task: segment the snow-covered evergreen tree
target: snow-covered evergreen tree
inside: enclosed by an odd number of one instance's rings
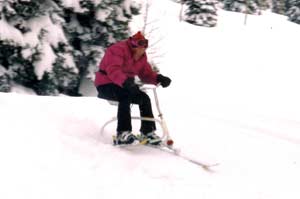
[[[275,13],[281,14],[285,15],[286,13],[286,2],[290,0],[272,0],[272,11]]]
[[[208,27],[212,27],[216,26],[217,22],[217,7],[218,1],[216,0],[184,0],[184,1],[186,8],[183,18],[186,21],[192,24],[202,26]]]
[[[271,7],[271,0],[257,0],[257,3],[259,7],[259,9],[264,10],[272,8]]]
[[[287,15],[290,21],[300,24],[300,0],[288,0],[287,11]]]
[[[80,73],[81,78],[87,76],[93,80],[94,70],[103,54],[103,48],[108,46],[115,41],[121,40],[129,36],[128,27],[129,21],[133,14],[138,14],[137,8],[131,5],[129,1],[120,0],[108,1],[103,1],[96,3],[100,1],[86,0],[79,1],[80,9],[74,9],[61,1],[57,1],[61,7],[62,5],[64,18],[67,23],[64,24],[64,29],[66,32],[68,38],[74,49],[73,54]]]
[[[63,46],[68,46],[68,42],[64,35],[61,24],[51,18],[56,16],[54,8],[55,4],[49,0],[23,1],[25,0],[12,0],[4,2],[2,11],[3,22],[11,32],[11,34],[17,34],[19,39],[11,38],[9,39],[4,37],[0,39],[7,45],[1,46],[3,52],[10,48],[14,53],[10,54],[5,58],[7,63],[5,67],[8,69],[11,80],[17,83],[33,89],[38,95],[55,95],[65,92],[61,92],[64,87],[70,90],[74,88],[73,84],[73,80],[78,78],[76,66],[70,61],[71,55],[67,50],[64,54],[59,49]],[[55,73],[54,66],[64,68],[69,71],[67,74]],[[63,78],[67,84],[63,84],[58,80]],[[63,57],[64,61],[60,62]]]
[[[259,2],[261,0],[224,0],[224,8],[225,10],[238,12],[250,14],[258,14],[260,13]]]
[[[0,92],[9,92],[11,89],[11,87],[9,83],[9,75],[8,75],[6,70],[0,63]]]
[[[103,54],[103,49],[117,40],[123,39],[129,35],[128,24],[133,14],[138,14],[138,8],[133,5],[130,0],[114,0],[110,1],[88,0],[74,0],[70,1],[60,0],[7,0],[0,3],[0,41],[2,45],[0,45],[0,65],[1,71],[0,75],[1,81],[5,81],[9,84],[13,82],[20,84],[33,89],[38,95],[57,95],[61,93],[69,95],[79,95],[79,91],[80,83],[83,78],[93,78],[93,74]]]

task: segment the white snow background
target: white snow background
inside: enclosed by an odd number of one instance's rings
[[[159,16],[160,34],[164,36],[159,51],[164,52],[160,65],[161,73],[172,78],[172,85],[168,88],[158,88],[158,97],[171,134],[177,147],[195,159],[221,163],[212,174],[178,157],[153,149],[142,147],[123,149],[112,146],[110,140],[116,128],[116,123],[107,126],[104,137],[99,136],[101,126],[117,113],[115,107],[94,96],[86,97],[48,97],[36,96],[26,89],[16,86],[12,93],[0,93],[0,199],[58,199],[143,198],[148,199],[173,198],[218,199],[222,198],[239,199],[300,199],[300,98],[299,89],[300,83],[299,42],[300,26],[287,21],[286,17],[266,12],[259,16],[248,16],[247,25],[244,25],[244,14],[219,11],[219,22],[217,28],[205,28],[178,21],[179,5],[168,1],[157,1],[151,8],[155,16]],[[140,28],[141,18],[136,17],[131,26],[134,32]],[[134,121],[135,133],[139,128],[139,122]],[[137,115],[138,111],[137,107],[133,106],[133,115]]]

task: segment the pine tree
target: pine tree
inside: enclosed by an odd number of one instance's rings
[[[8,75],[6,70],[1,64],[0,66],[0,92],[10,92],[11,90],[10,84],[9,81],[9,75]]]
[[[208,27],[212,27],[216,26],[217,22],[217,5],[218,1],[216,0],[185,0],[185,4],[187,8],[183,17],[184,20],[192,24],[202,26]]]
[[[3,21],[8,24],[8,26],[20,35],[22,42],[16,42],[1,38],[1,41],[6,45],[1,45],[2,56],[4,57],[6,63],[5,66],[10,72],[9,74],[10,80],[35,90],[38,95],[55,95],[59,94],[60,85],[58,85],[57,78],[61,74],[55,74],[53,71],[53,67],[56,62],[59,55],[54,52],[58,47],[60,43],[65,43],[67,46],[67,41],[63,39],[56,40],[51,37],[57,34],[55,31],[59,29],[57,24],[52,21],[51,16],[55,13],[52,13],[52,5],[50,1],[44,0],[29,1],[15,0],[5,1],[3,8]],[[76,70],[72,71],[73,75],[76,75]],[[48,74],[51,74],[52,78],[48,78]],[[63,78],[68,79],[68,75]],[[69,65],[65,67],[70,67]]]
[[[224,8],[225,10],[238,12],[250,14],[259,14],[260,12],[259,3],[260,5],[260,0],[224,0]]]
[[[72,54],[79,69],[79,75],[81,79],[87,77],[93,80],[95,70],[100,59],[103,55],[103,47],[107,47],[114,42],[127,38],[129,35],[128,25],[133,14],[138,14],[138,9],[133,6],[125,7],[130,4],[128,0],[101,1],[101,2],[89,0],[83,0],[79,1],[81,10],[76,10],[67,6],[61,0],[56,0],[57,4],[61,7],[62,11],[61,16],[64,18],[65,22],[63,26],[67,37],[73,48]]]
[[[286,15],[285,14],[287,10],[286,7],[286,1],[289,1],[287,0],[272,0],[272,11],[275,13]]]
[[[287,9],[287,15],[290,21],[300,24],[300,0],[288,0],[287,7],[288,11]]]
[[[26,63],[26,60],[22,58],[21,49],[22,51],[22,46],[18,43],[15,42],[11,40],[1,40],[0,38],[0,77],[1,87],[0,91],[3,92],[8,92],[12,89],[10,84],[12,79],[15,79],[16,81],[21,80],[23,75],[26,74],[26,70],[24,68],[20,67],[24,63]],[[20,74],[19,78],[17,78],[18,74]]]
[[[260,10],[264,10],[272,8],[271,7],[271,0],[257,0],[257,4]]]
[[[0,51],[1,81],[9,83],[16,82],[32,89],[39,95],[57,95],[61,93],[74,96],[80,95],[79,91],[80,83],[83,78],[88,78],[93,79],[94,72],[103,54],[104,49],[112,43],[125,38],[129,35],[128,24],[133,14],[138,14],[138,8],[133,6],[129,0],[112,0],[108,1],[90,0],[75,0],[71,1],[57,0],[11,0],[3,2],[0,8],[0,21],[16,34],[18,39],[5,37],[0,37]]]

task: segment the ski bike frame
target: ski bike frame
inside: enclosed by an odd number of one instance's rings
[[[158,118],[142,117],[138,117],[134,116],[130,118],[133,119],[138,120],[151,121],[156,122],[160,124],[162,131],[163,134],[161,138],[164,144],[168,145],[169,146],[173,145],[173,141],[170,136],[165,119],[164,118],[162,112],[160,108],[157,92],[156,90],[158,86],[144,86],[140,88],[143,91],[148,90],[152,90],[154,96],[156,108],[158,112]],[[100,133],[101,137],[103,137],[104,131],[106,126],[111,123],[117,120],[117,117],[113,117],[113,118],[106,122],[102,127]],[[116,101],[107,100],[112,105],[118,105],[118,102]]]

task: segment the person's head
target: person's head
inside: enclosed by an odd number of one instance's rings
[[[134,53],[135,54],[139,57],[143,55],[144,54],[146,49],[148,46],[148,41],[140,31],[139,31],[131,37],[129,39],[129,43],[131,48]]]

